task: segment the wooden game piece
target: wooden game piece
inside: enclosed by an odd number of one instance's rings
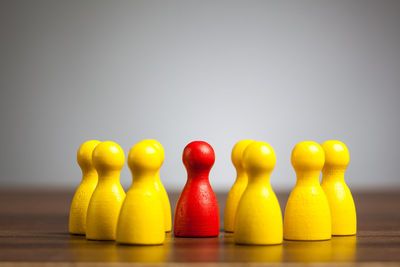
[[[234,233],[234,242],[238,244],[255,245],[264,245],[281,244],[283,239],[282,215],[279,203],[273,190],[270,185],[270,175],[276,163],[276,157],[273,148],[268,144],[264,142],[253,142],[246,147],[243,156],[243,163],[248,176],[248,184],[239,202],[236,215]]]
[[[284,225],[284,239],[291,240],[327,240],[331,238],[331,218],[329,204],[326,196],[322,188],[319,183],[319,175],[325,161],[324,151],[320,145],[311,141],[303,141],[296,145],[292,152],[291,158],[291,162],[297,177],[297,182],[289,197],[285,210]]]
[[[356,234],[357,222],[355,204],[351,192],[345,182],[344,175],[346,169],[349,163],[349,152],[345,144],[339,141],[333,140],[325,142],[321,145],[325,152],[325,164],[322,170],[322,180],[321,185],[326,195],[330,205],[332,224],[332,235],[352,235]]]
[[[209,180],[209,173],[215,161],[215,154],[213,149],[208,143],[201,141],[195,141],[188,144],[184,149],[182,159],[187,171],[188,176],[186,184],[180,196],[175,209],[174,226],[174,234],[178,237],[207,237],[218,236],[219,232],[219,210],[216,196],[211,187]]]
[[[165,231],[170,233],[171,229],[171,207],[168,195],[160,179],[159,170],[156,175],[155,180],[156,189],[159,193],[162,201],[163,207],[164,221]],[[162,154],[163,159],[164,157],[164,150],[161,144],[157,141],[153,139],[149,139],[149,141],[153,142],[154,146],[158,148]]]
[[[132,185],[128,191],[120,213],[117,230],[117,235],[116,242],[124,244],[149,245],[155,245],[162,244],[165,239],[165,232],[163,206],[160,194],[157,190],[155,182],[158,173],[164,160],[164,154],[160,147],[154,143],[154,140],[143,140],[132,147],[128,155],[128,165],[132,174]]]
[[[86,232],[86,221],[87,211],[90,199],[98,181],[98,175],[96,170],[93,165],[92,158],[92,153],[94,149],[101,141],[95,140],[89,140],[82,144],[79,149],[77,153],[77,161],[81,169],[82,173],[82,178],[81,182],[74,195],[71,205],[70,209],[69,222],[69,232],[72,234],[79,234],[84,235]]]
[[[234,222],[239,201],[247,185],[248,181],[247,175],[244,169],[242,159],[244,151],[250,143],[255,142],[251,140],[241,140],[235,144],[231,154],[231,159],[234,166],[236,170],[236,179],[234,183],[229,192],[226,203],[225,207],[224,220],[224,228],[225,232],[234,232]]]
[[[116,231],[119,213],[123,202],[125,198],[125,193],[119,181],[121,169],[123,168],[125,159],[124,153],[121,147],[115,143],[108,140],[97,145],[92,154],[94,167],[96,168],[98,175],[98,183],[92,196],[89,204],[87,216],[86,237],[87,239],[96,240],[115,240],[116,236]]]

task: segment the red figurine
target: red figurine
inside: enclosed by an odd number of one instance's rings
[[[175,209],[174,226],[174,234],[178,237],[209,237],[218,236],[219,232],[219,210],[216,196],[211,187],[209,180],[209,173],[215,161],[215,154],[213,149],[208,143],[201,141],[195,141],[188,144],[184,149],[182,159],[188,174],[187,182],[180,196]]]

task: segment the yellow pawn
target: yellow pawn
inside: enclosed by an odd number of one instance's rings
[[[82,144],[79,149],[77,153],[77,161],[81,169],[82,173],[82,180],[79,186],[76,191],[72,201],[70,209],[69,222],[69,232],[72,234],[79,234],[84,235],[86,232],[86,221],[87,211],[90,199],[97,184],[98,180],[98,175],[93,165],[92,158],[92,153],[94,149],[100,142],[96,140],[89,140]]]
[[[297,177],[297,182],[289,197],[285,210],[284,225],[284,238],[288,240],[327,240],[331,238],[331,220],[329,204],[326,196],[319,183],[319,174],[324,164],[325,160],[324,151],[320,145],[311,141],[304,141],[296,145],[292,152],[291,158],[291,162]]]
[[[251,140],[241,140],[235,144],[231,154],[231,158],[232,162],[236,169],[236,173],[237,173],[235,182],[229,192],[227,199],[225,208],[224,221],[224,228],[225,232],[234,232],[234,223],[238,204],[241,197],[246,187],[248,182],[248,178],[243,166],[242,160],[244,151],[250,143],[255,142]]]
[[[239,202],[235,221],[234,236],[234,242],[238,244],[257,245],[269,245],[282,243],[282,215],[279,203],[273,190],[270,185],[270,175],[276,163],[276,157],[273,148],[268,144],[264,142],[252,142],[245,150],[243,156],[243,163],[248,176],[248,184]]]
[[[171,230],[171,207],[168,195],[160,179],[159,170],[156,175],[155,181],[156,189],[159,192],[163,207],[164,219],[165,232],[170,232]],[[154,146],[158,148],[162,154],[163,159],[164,157],[164,150],[162,146],[158,141],[149,139],[148,142],[153,142]]]
[[[356,216],[356,210],[351,192],[345,182],[344,178],[344,174],[349,162],[349,152],[345,144],[339,141],[331,140],[325,142],[321,145],[325,152],[325,164],[322,170],[322,180],[321,185],[329,201],[332,220],[332,235],[352,235],[356,234],[357,221]]]
[[[88,210],[87,219],[86,238],[93,240],[115,240],[117,224],[120,211],[123,202],[125,198],[125,193],[119,182],[121,169],[123,168],[125,157],[123,150],[118,144],[110,141],[106,141],[97,145],[93,152],[93,163],[98,173],[98,183],[90,201]]]
[[[117,231],[117,242],[125,244],[148,245],[155,245],[162,244],[165,239],[165,234],[164,217],[162,200],[159,193],[156,188],[155,181],[160,168],[164,160],[164,154],[160,147],[154,144],[154,140],[143,140],[131,148],[128,157],[128,165],[132,174],[132,184],[128,192],[120,213]]]

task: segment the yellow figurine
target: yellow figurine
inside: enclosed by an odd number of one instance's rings
[[[325,152],[325,164],[322,170],[322,180],[321,185],[329,201],[332,219],[332,235],[355,235],[357,226],[356,211],[353,199],[351,192],[345,182],[344,178],[344,174],[349,162],[349,152],[345,144],[339,141],[331,140],[325,142],[321,145]]]
[[[250,143],[255,142],[251,140],[241,140],[235,144],[231,154],[231,159],[237,173],[235,182],[231,188],[227,198],[225,209],[224,218],[224,228],[225,232],[233,232],[234,228],[234,222],[239,201],[247,185],[248,181],[247,175],[244,169],[242,160],[244,151]]]
[[[155,145],[154,140],[143,140],[131,148],[128,157],[128,165],[132,174],[132,184],[127,193],[127,196],[122,207],[119,219],[117,231],[117,237],[116,242],[124,244],[149,245],[155,245],[162,244],[165,239],[165,232],[163,206],[162,200],[159,193],[156,188],[155,181],[160,168],[164,160],[164,154],[158,145]]]
[[[157,172],[155,180],[156,189],[159,193],[162,201],[164,217],[164,223],[166,233],[171,231],[171,207],[168,195],[161,181],[160,177],[159,172]],[[162,153],[164,159],[164,150],[162,146],[158,141],[154,140],[148,140],[149,142],[153,142],[156,147],[160,150],[160,153]]]
[[[264,142],[252,142],[245,150],[243,156],[243,163],[248,176],[248,184],[239,202],[235,221],[234,236],[234,242],[238,244],[255,245],[264,245],[281,244],[283,235],[282,216],[280,206],[275,194],[270,185],[270,175],[276,163],[276,157],[273,148],[268,144]]]
[[[125,193],[119,182],[121,169],[123,168],[125,159],[124,151],[122,149],[118,144],[110,141],[106,141],[97,145],[93,152],[93,163],[98,173],[98,183],[90,201],[88,211],[87,217],[86,238],[93,240],[115,240],[117,224],[120,211],[123,202],[125,198]]]
[[[93,165],[92,158],[92,153],[94,149],[101,141],[95,140],[89,140],[82,144],[79,149],[77,153],[77,161],[81,169],[82,173],[82,178],[81,182],[74,195],[70,209],[69,222],[69,232],[72,234],[79,234],[84,235],[86,232],[86,221],[87,211],[90,199],[98,181],[98,175]]]
[[[324,152],[321,146],[317,143],[310,141],[303,141],[296,145],[292,152],[291,158],[291,162],[297,177],[297,182],[289,197],[285,210],[284,225],[284,239],[291,240],[327,240],[331,238],[331,218],[329,204],[326,196],[322,188],[319,183],[319,175],[324,164],[325,160]]]

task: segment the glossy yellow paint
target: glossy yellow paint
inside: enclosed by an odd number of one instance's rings
[[[234,242],[238,244],[255,245],[269,245],[282,243],[282,213],[276,196],[270,185],[270,175],[276,163],[276,157],[273,148],[268,144],[264,142],[252,142],[245,150],[243,156],[243,164],[248,176],[248,184],[239,202],[235,219],[234,238]]]
[[[231,159],[234,166],[236,170],[236,179],[234,183],[229,192],[226,203],[225,207],[224,220],[224,230],[227,232],[234,232],[234,222],[239,201],[247,185],[248,181],[247,175],[245,169],[244,169],[242,160],[244,151],[250,143],[255,142],[251,140],[242,140],[237,142],[233,148],[231,155]]]
[[[98,175],[98,183],[90,201],[87,216],[86,238],[93,240],[115,240],[117,224],[120,211],[123,202],[125,198],[125,193],[119,182],[121,169],[123,168],[125,159],[124,151],[122,149],[118,144],[110,141],[106,141],[97,145],[92,154],[94,167],[96,168]]]
[[[328,199],[330,206],[332,221],[332,235],[352,235],[356,234],[357,222],[356,215],[356,211],[352,195],[348,187],[345,182],[344,174],[350,160],[349,152],[345,144],[339,141],[334,140],[330,140],[325,142],[321,145],[325,152],[325,164],[322,170],[322,180],[321,185]]]
[[[325,157],[322,147],[317,143],[310,141],[303,141],[296,145],[292,152],[291,158],[291,162],[297,177],[297,182],[289,197],[286,207],[284,221],[284,238],[288,240],[327,240],[331,238],[331,218],[328,200],[322,188],[319,183],[319,174],[324,165]]]
[[[170,233],[171,229],[171,207],[168,195],[162,183],[160,178],[159,171],[158,171],[155,178],[155,183],[156,189],[160,195],[163,207],[164,221],[165,231]],[[153,142],[154,146],[158,148],[160,152],[160,156],[162,156],[164,162],[164,160],[165,154],[162,145],[157,141],[152,139],[148,139],[149,142]]]
[[[97,184],[98,180],[98,175],[93,165],[92,158],[92,153],[94,149],[101,141],[95,140],[89,140],[82,144],[79,149],[77,153],[77,161],[81,169],[82,173],[82,179],[80,184],[76,191],[71,204],[69,218],[69,232],[72,234],[80,234],[84,235],[86,232],[86,217],[90,199]]]
[[[163,244],[165,238],[164,216],[162,200],[159,193],[156,188],[155,181],[158,173],[164,160],[164,155],[158,146],[154,144],[154,140],[143,140],[131,148],[128,157],[128,165],[132,174],[132,184],[128,192],[121,211],[118,224],[117,235],[116,242],[124,244],[149,245]]]

